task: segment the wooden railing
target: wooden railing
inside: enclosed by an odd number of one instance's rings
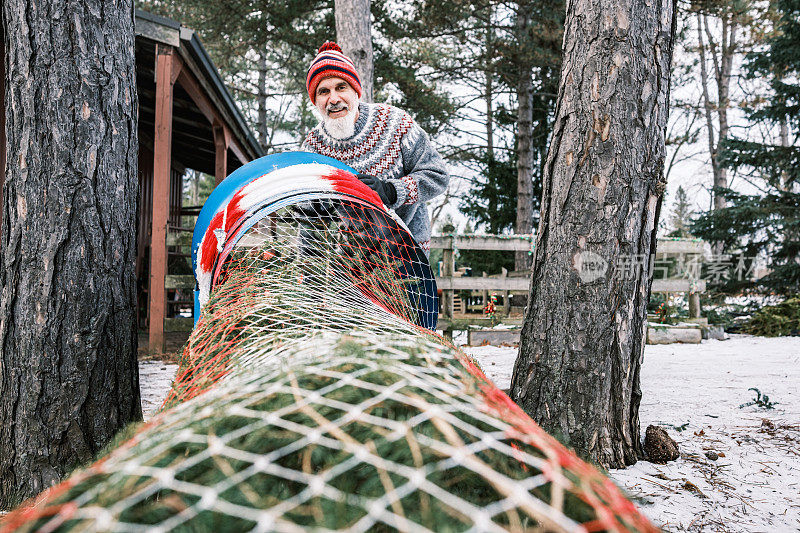
[[[484,302],[488,296],[488,291],[503,291],[504,311],[506,317],[510,312],[510,293],[515,292],[527,293],[531,276],[523,274],[509,276],[506,270],[499,276],[473,277],[455,277],[454,253],[456,249],[470,250],[531,251],[535,240],[535,235],[485,235],[470,234],[466,235],[455,235],[433,236],[431,240],[431,249],[443,249],[441,276],[436,277],[437,287],[443,291],[440,303],[441,316],[446,319],[452,319],[454,315],[454,291],[465,290],[484,290]]]
[[[442,318],[446,321],[454,319],[454,295],[456,291],[483,291],[485,301],[490,291],[501,292],[503,297],[503,312],[507,317],[510,311],[510,294],[527,294],[530,287],[530,272],[508,272],[504,270],[500,275],[477,277],[460,277],[456,275],[454,258],[455,250],[531,251],[535,242],[535,235],[499,235],[466,234],[434,236],[431,240],[431,249],[439,249],[443,250],[441,275],[436,277],[437,287],[443,291],[440,306]],[[706,291],[706,282],[702,280],[692,280],[683,278],[653,279],[652,293],[673,293],[684,292],[689,294],[689,317],[700,317],[699,293]],[[656,252],[657,256],[699,255],[703,253],[704,242],[696,239],[658,239]],[[438,265],[432,265],[437,272]]]
[[[454,296],[457,291],[482,291],[484,304],[490,292],[499,292],[503,297],[503,307],[500,314],[508,316],[510,312],[510,295],[515,294],[527,294],[530,286],[530,272],[509,272],[504,270],[500,275],[477,277],[460,277],[456,275],[454,258],[455,250],[495,250],[511,252],[532,250],[535,239],[535,235],[504,235],[500,236],[476,234],[472,235],[455,235],[433,236],[431,240],[431,249],[441,249],[443,252],[441,276],[436,276],[437,288],[443,291],[440,305],[443,324],[446,328],[453,323],[454,311]],[[699,293],[705,292],[707,283],[703,280],[693,280],[681,278],[653,280],[652,293],[689,293],[689,317],[694,318],[700,317],[700,306]],[[703,251],[704,242],[692,239],[658,239],[656,252],[657,256],[700,255]],[[193,289],[195,283],[193,275],[167,275],[165,281],[165,289]],[[489,321],[481,316],[469,318],[460,318],[461,322],[478,324]],[[184,319],[174,319],[175,323],[172,327],[187,327],[190,323]],[[432,265],[435,273],[438,269],[438,265]]]

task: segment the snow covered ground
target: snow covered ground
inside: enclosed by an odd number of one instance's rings
[[[637,502],[641,508],[654,522],[668,531],[730,531],[779,532],[800,530],[800,338],[763,338],[735,335],[727,341],[705,341],[698,345],[669,345],[647,346],[642,371],[643,398],[640,413],[642,432],[650,424],[662,426],[679,443],[681,458],[666,465],[657,465],[643,461],[624,470],[615,470],[610,474]],[[176,372],[176,366],[155,361],[142,361],[140,365],[143,403],[148,417],[159,407]],[[478,360],[485,373],[501,388],[508,388],[516,354],[516,347],[464,347]],[[776,404],[772,410],[754,405],[739,408],[756,396],[749,388],[757,388]]]
[[[667,531],[750,531],[779,532],[800,530],[800,338],[763,338],[735,335],[727,341],[705,341],[698,345],[667,345],[647,346],[642,371],[643,398],[640,410],[642,433],[649,424],[663,426],[679,445],[681,458],[666,465],[658,465],[642,461],[631,467],[611,472],[613,479],[629,493],[653,521]],[[509,387],[516,348],[464,347],[478,360],[484,371],[501,388]],[[757,395],[748,388],[756,388],[776,404],[772,410],[754,405],[739,408]]]
[[[144,420],[150,419],[162,405],[171,386],[177,372],[178,365],[155,360],[139,361],[139,373],[142,408]]]

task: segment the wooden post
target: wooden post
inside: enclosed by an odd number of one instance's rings
[[[454,257],[453,240],[451,236],[447,241],[445,248],[443,250],[443,277],[450,278],[454,277]],[[453,306],[454,302],[453,298],[454,292],[452,289],[445,289],[442,293],[442,315],[447,319],[452,320],[453,316]]]
[[[506,290],[503,293],[503,299],[504,315],[508,318],[510,315],[511,308],[510,295],[511,297],[510,291]],[[503,279],[507,278],[508,274],[508,270],[503,267],[501,273],[501,278]]]
[[[213,123],[214,140],[216,149],[215,170],[215,184],[218,185],[227,177],[227,160],[228,148],[230,144],[231,138],[230,132],[225,125],[217,121]]]
[[[164,325],[166,305],[165,277],[167,273],[167,257],[166,238],[169,206],[171,158],[173,87],[180,69],[180,64],[174,60],[174,48],[159,43],[156,48],[156,91],[152,204],[152,223],[150,251],[149,302],[149,352],[162,354],[165,348]]]
[[[700,297],[699,292],[691,292],[688,299],[689,307],[689,318],[701,318],[701,312]]]
[[[482,300],[482,304],[484,308],[488,305],[490,296],[489,290],[488,289],[484,289],[481,294]],[[487,278],[488,274],[484,271],[483,270],[482,275],[483,278]]]

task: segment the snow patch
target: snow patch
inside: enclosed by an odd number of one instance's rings
[[[140,391],[143,415],[145,421],[151,418],[156,413],[163,403],[172,385],[178,369],[178,365],[155,360],[156,361],[139,361],[139,371]]]
[[[643,396],[640,411],[642,434],[650,423],[664,427],[679,446],[681,458],[665,466],[642,461],[629,468],[610,471],[612,478],[631,495],[645,514],[655,523],[667,531],[800,531],[800,338],[766,338],[732,334],[730,341],[708,340],[698,344],[646,345],[641,377]],[[517,348],[463,346],[464,351],[476,358],[486,375],[502,389],[509,388]],[[755,406],[739,407],[756,397],[751,388],[756,388],[777,404],[772,410]],[[707,455],[721,455],[716,461]]]

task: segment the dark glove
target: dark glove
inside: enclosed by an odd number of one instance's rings
[[[393,184],[382,180],[374,176],[365,174],[358,173],[357,176],[358,179],[377,193],[381,199],[383,203],[387,206],[393,205],[397,200],[397,192]]]

